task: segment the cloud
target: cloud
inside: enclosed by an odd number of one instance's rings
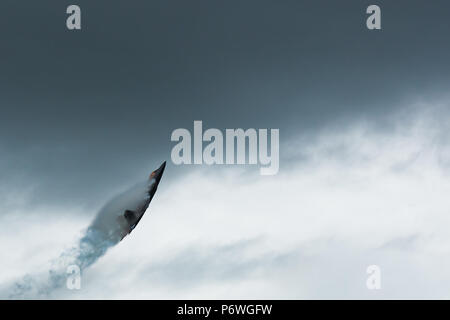
[[[383,131],[380,125],[369,121],[357,121],[338,128],[327,128],[315,134],[285,140],[280,152],[290,161],[281,162],[280,173],[272,177],[260,176],[256,167],[200,167],[178,178],[162,182],[149,210],[133,233],[83,273],[81,291],[70,291],[63,288],[53,294],[55,298],[286,298],[448,298],[450,237],[448,233],[450,200],[449,159],[450,151],[449,124],[445,117],[436,116],[446,111],[445,106],[425,109],[419,104],[415,112],[398,112],[387,119]],[[3,265],[2,282],[21,276],[58,251],[86,218],[74,212],[65,220],[42,222],[37,213],[29,219],[19,221],[2,216],[2,224],[9,228],[0,237],[1,261],[8,261]],[[381,266],[382,289],[374,292],[366,288],[366,267],[373,264]]]

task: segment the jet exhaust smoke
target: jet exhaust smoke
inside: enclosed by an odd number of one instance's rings
[[[127,191],[115,197],[111,200],[99,211],[90,225],[84,232],[82,236],[72,248],[66,250],[56,259],[51,262],[51,267],[47,274],[34,276],[28,275],[24,276],[20,281],[15,282],[10,290],[9,299],[30,299],[49,298],[53,292],[65,286],[68,276],[67,270],[68,266],[75,265],[79,267],[82,272],[97,261],[101,257],[106,253],[108,249],[114,246],[133,230],[142,217],[154,195],[163,173],[165,166],[165,161],[160,168],[152,173],[147,181],[138,184]]]
[[[14,284],[9,297],[11,299],[48,298],[52,292],[62,287],[66,284],[67,276],[67,267],[71,265],[77,265],[82,271],[94,263],[107,252],[109,248],[117,244],[120,241],[115,241],[110,238],[101,230],[92,227],[92,224],[84,233],[75,246],[65,251],[56,259],[51,262],[52,266],[46,275],[38,275],[32,276],[28,274]]]

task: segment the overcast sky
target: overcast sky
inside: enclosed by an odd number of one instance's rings
[[[81,292],[58,292],[52,297],[73,298],[221,298],[349,298],[446,298],[450,275],[440,264],[450,265],[450,259],[440,259],[450,252],[450,239],[445,235],[447,223],[450,153],[447,146],[450,84],[448,1],[376,1],[382,11],[382,30],[371,31],[366,28],[366,8],[372,1],[331,1],[265,0],[227,1],[135,0],[132,4],[122,1],[76,1],[82,11],[82,31],[68,31],[65,24],[68,1],[42,1],[5,0],[0,3],[0,225],[6,229],[0,236],[1,283],[9,283],[46,265],[85,228],[107,200],[146,176],[167,159],[166,173],[148,215],[130,237],[112,249],[88,271]],[[174,166],[170,160],[172,130],[179,128],[193,129],[193,120],[202,120],[204,128],[280,128],[280,173],[273,177],[261,177],[256,166]],[[386,285],[377,294],[366,289],[366,266],[378,263],[386,273]],[[409,278],[421,279],[414,286]]]

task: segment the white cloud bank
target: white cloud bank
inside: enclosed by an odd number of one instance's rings
[[[386,298],[449,298],[450,276],[450,146],[450,126],[445,118],[422,112],[414,115],[396,114],[383,133],[369,122],[360,122],[308,136],[282,143],[280,152],[288,161],[281,160],[279,174],[275,176],[260,176],[255,168],[212,167],[199,169],[171,182],[163,180],[149,210],[133,233],[111,250],[83,274],[81,291],[71,291],[64,288],[55,291],[50,297],[67,299],[92,298],[198,299],[203,298],[272,298],[276,299],[307,298]],[[0,223],[5,231],[0,234],[0,260],[2,264],[0,283],[4,284],[0,294],[7,295],[8,284],[26,274],[45,269],[44,262],[57,256],[89,222],[75,212],[57,220],[41,221],[37,212],[25,221],[4,214]],[[366,285],[366,267],[373,264],[381,267],[381,290],[367,290]]]

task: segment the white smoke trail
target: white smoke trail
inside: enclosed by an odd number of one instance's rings
[[[106,253],[108,249],[118,243],[118,240],[110,237],[101,230],[90,226],[75,246],[65,251],[56,259],[52,262],[52,266],[48,272],[47,276],[38,275],[34,276],[26,275],[19,281],[14,284],[9,297],[11,299],[44,298],[48,298],[54,290],[61,288],[66,284],[67,276],[67,267],[71,265],[77,265],[82,271],[90,266]]]
[[[74,265],[78,266],[82,272],[94,263],[107,252],[107,250],[117,244],[122,239],[122,232],[120,224],[117,221],[117,217],[123,213],[132,204],[147,196],[147,183],[139,183],[127,191],[115,197],[104,206],[98,213],[93,221],[74,246],[64,251],[58,258],[53,260],[47,274],[43,274],[33,276],[29,275],[24,276],[20,281],[15,282],[9,290],[8,298],[13,299],[41,299],[50,298],[52,293],[56,290],[65,287],[68,276],[67,267]]]

